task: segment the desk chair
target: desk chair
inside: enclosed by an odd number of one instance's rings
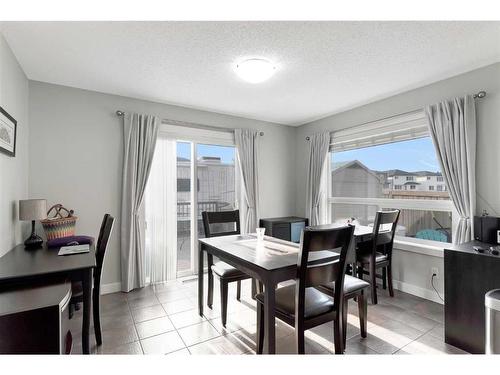
[[[110,214],[105,214],[101,226],[96,246],[96,267],[93,274],[93,291],[92,298],[93,312],[94,328],[97,345],[102,345],[102,337],[100,321],[100,285],[103,262],[111,233],[113,227],[114,219]],[[81,282],[72,283],[72,297],[70,301],[70,317],[71,317],[75,304],[83,302],[83,291]]]

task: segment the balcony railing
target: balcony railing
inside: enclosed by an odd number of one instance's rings
[[[232,204],[227,202],[219,201],[203,201],[199,202],[198,201],[197,217],[200,221],[202,215],[200,214],[205,211],[213,212],[222,211],[226,209],[232,209]],[[177,220],[179,221],[190,220],[191,204],[190,202],[177,202]]]

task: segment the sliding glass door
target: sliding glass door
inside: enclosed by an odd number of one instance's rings
[[[165,152],[161,146],[157,148],[145,198],[146,236],[146,275],[149,282],[158,282],[191,275],[197,273],[197,239],[204,237],[204,233],[201,212],[206,211],[217,211],[232,210],[237,207],[238,187],[236,165],[236,148],[229,142],[215,143],[176,139],[169,140],[162,138],[158,144],[170,144],[170,152]],[[157,269],[167,270],[158,277]]]

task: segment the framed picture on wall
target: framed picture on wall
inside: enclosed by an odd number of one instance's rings
[[[17,121],[11,116],[0,106],[0,152],[1,152],[13,157],[15,156],[16,147],[17,127]]]

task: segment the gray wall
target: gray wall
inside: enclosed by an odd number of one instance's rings
[[[22,227],[26,233],[29,225],[18,222],[18,200],[28,198],[28,151],[29,147],[28,142],[29,129],[28,122],[28,80],[2,35],[0,33],[0,106],[17,120],[17,133],[16,156],[11,157],[0,152],[0,257],[16,244],[22,242]]]
[[[382,100],[300,126],[296,133],[296,159],[297,163],[296,184],[296,215],[303,215],[305,211],[305,201],[307,161],[307,145],[306,136],[320,131],[345,129],[363,123],[417,109],[429,104],[438,102],[444,99],[485,90],[487,94],[486,98],[477,100],[477,155],[476,182],[478,195],[477,200],[477,212],[487,209],[490,214],[500,215],[500,62],[492,65],[441,81]],[[439,269],[440,276],[436,283],[439,290],[443,289],[443,267],[442,254],[433,253],[438,256],[424,255],[400,249],[394,253],[394,277],[399,288],[434,300],[439,301],[430,284],[431,266]]]
[[[287,215],[295,213],[295,169],[292,145],[295,144],[295,128],[182,107],[155,103],[55,85],[31,81],[29,86],[30,94],[29,116],[32,124],[30,135],[30,195],[48,198],[48,204],[61,203],[75,210],[79,220],[77,226],[78,233],[97,235],[102,215],[107,211],[120,219],[122,151],[122,121],[114,114],[117,109],[155,114],[165,118],[231,128],[252,128],[262,130],[266,133],[261,139],[260,181],[261,217]],[[119,252],[119,230],[121,223],[117,220],[103,274],[103,284],[119,282],[120,277]]]

